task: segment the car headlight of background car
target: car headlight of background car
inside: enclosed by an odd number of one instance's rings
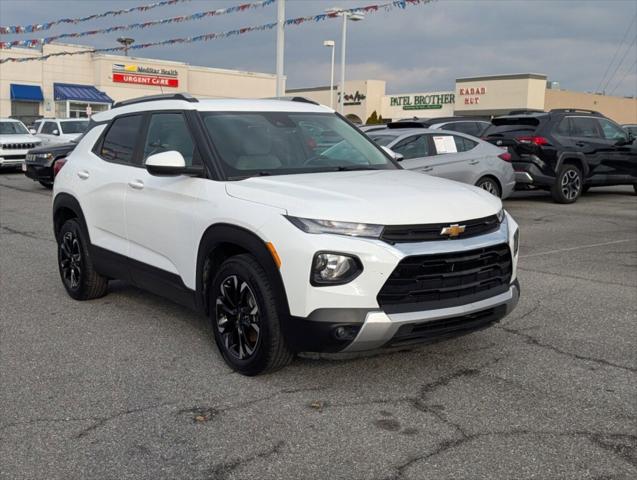
[[[53,154],[51,153],[42,153],[32,154],[30,153],[26,155],[26,160],[30,161],[41,160],[49,160],[53,159]]]

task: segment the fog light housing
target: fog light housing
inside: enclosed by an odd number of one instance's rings
[[[356,278],[364,270],[360,261],[356,256],[346,254],[329,252],[319,252],[315,254],[312,264],[310,283],[314,286],[325,286],[346,284]]]
[[[361,327],[358,325],[341,325],[336,327],[332,330],[332,334],[336,340],[341,341],[349,341],[354,340],[358,333]]]

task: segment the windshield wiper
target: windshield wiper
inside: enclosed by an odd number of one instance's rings
[[[354,171],[373,170],[379,170],[379,168],[377,168],[369,166],[340,166],[336,167],[337,172],[338,171]]]

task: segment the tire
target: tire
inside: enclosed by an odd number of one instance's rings
[[[50,182],[39,180],[39,183],[44,187],[48,189],[52,189],[53,187],[53,182]]]
[[[108,289],[108,279],[95,271],[88,250],[88,242],[77,219],[69,219],[63,224],[58,235],[58,265],[62,282],[69,295],[76,300],[89,300],[104,296]]]
[[[282,335],[279,320],[281,314],[276,307],[275,293],[267,278],[266,272],[251,254],[242,254],[230,258],[224,262],[213,280],[210,292],[210,312],[212,328],[218,348],[227,364],[236,371],[247,376],[253,376],[277,370],[289,364],[294,356],[288,348]]]
[[[582,193],[583,181],[581,170],[577,166],[570,164],[566,164],[561,167],[556,178],[555,182],[551,188],[551,194],[553,199],[556,203],[567,204],[574,203],[581,194]]]
[[[475,186],[487,191],[496,197],[501,198],[502,194],[501,189],[497,181],[493,177],[487,176],[483,176],[476,182]]]

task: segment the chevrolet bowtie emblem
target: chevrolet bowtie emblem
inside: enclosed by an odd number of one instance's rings
[[[448,236],[453,238],[458,236],[465,231],[465,225],[461,225],[456,224],[446,227],[442,228],[440,235],[448,235]]]

